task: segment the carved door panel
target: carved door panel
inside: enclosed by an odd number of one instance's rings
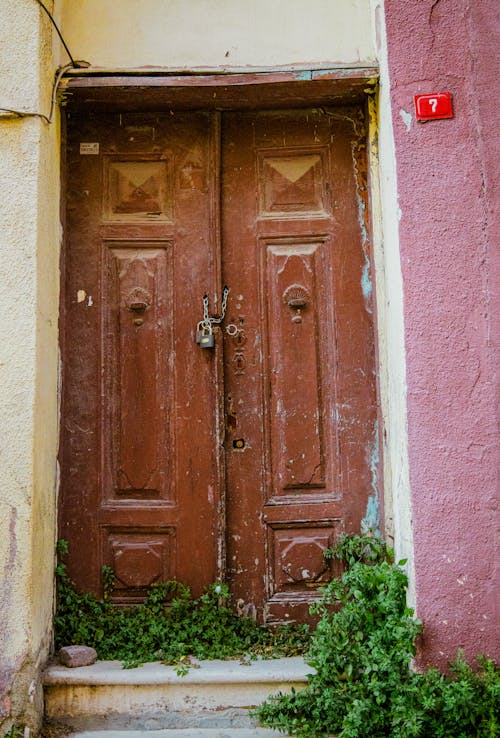
[[[332,572],[322,553],[342,531],[358,531],[376,482],[374,466],[378,445],[372,309],[365,201],[366,194],[363,114],[359,109],[226,114],[223,130],[223,278],[232,288],[229,319],[242,330],[236,337],[225,336],[228,559],[228,576],[235,597],[244,611],[262,613],[266,621],[304,619],[318,586],[328,580]]]
[[[191,584],[196,595],[220,574],[220,465],[215,438],[219,392],[214,382],[214,357],[193,345],[193,322],[200,319],[204,291],[216,292],[219,273],[216,206],[218,119],[209,113],[152,115],[97,115],[68,122],[65,287],[61,324],[63,359],[60,536],[69,540],[69,571],[81,590],[100,592],[102,565],[110,565],[116,573],[115,601],[125,603],[140,601],[152,583],[176,577]]]

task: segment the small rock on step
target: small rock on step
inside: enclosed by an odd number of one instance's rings
[[[61,664],[67,667],[73,668],[92,665],[97,659],[97,653],[94,648],[82,645],[69,645],[61,648],[58,654],[58,658]]]

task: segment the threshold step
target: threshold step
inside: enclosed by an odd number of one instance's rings
[[[273,736],[281,736],[281,738],[286,738],[283,733],[279,733],[272,730],[261,728],[237,729],[213,729],[196,728],[192,729],[169,729],[157,731],[89,731],[69,734],[66,738],[180,738],[273,738]]]
[[[70,731],[74,733],[94,733],[147,731],[151,732],[169,729],[220,729],[228,730],[258,728],[256,720],[250,716],[248,709],[234,707],[229,709],[189,711],[180,712],[172,711],[143,712],[136,715],[114,713],[109,715],[66,716],[64,720],[46,720],[45,724],[48,729],[48,735],[61,736],[66,734]]]
[[[243,664],[238,661],[206,661],[194,662],[197,668],[191,668],[185,676],[177,676],[174,667],[152,662],[133,669],[123,669],[121,662],[97,662],[93,665],[74,669],[54,664],[47,668],[44,679],[46,719],[71,724],[85,718],[88,724],[80,727],[92,730],[91,719],[106,718],[107,727],[112,728],[114,719],[137,719],[157,723],[150,727],[190,730],[192,725],[168,725],[168,718],[174,714],[208,714],[234,708],[251,708],[261,703],[272,693],[302,689],[307,683],[307,675],[311,670],[300,657],[258,660]],[[197,730],[219,729],[218,725],[212,726],[198,725]],[[235,725],[231,729],[236,738],[236,729],[254,729]],[[107,738],[113,738],[106,729]],[[129,727],[121,724],[116,728]]]

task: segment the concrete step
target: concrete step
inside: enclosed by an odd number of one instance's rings
[[[231,708],[229,709],[185,711],[181,712],[160,710],[149,711],[134,715],[114,712],[107,715],[95,715],[65,716],[65,718],[51,718],[48,722],[57,726],[62,725],[76,733],[86,732],[133,731],[147,731],[152,732],[167,729],[173,730],[196,729],[229,729],[236,730],[253,728],[257,726],[256,721],[250,717],[249,710],[244,708]],[[57,735],[62,731],[55,730]]]
[[[259,660],[243,663],[236,661],[215,661],[193,662],[194,666],[185,676],[178,676],[173,667],[151,662],[135,669],[123,669],[120,662],[98,662],[91,666],[71,669],[57,664],[50,665],[45,673],[44,684],[46,719],[51,722],[63,724],[73,729],[73,736],[80,738],[119,738],[135,738],[147,731],[149,738],[192,737],[197,736],[211,738],[230,736],[237,738],[279,735],[270,730],[262,731],[248,715],[248,710],[258,705],[271,694],[303,688],[307,682],[307,674],[311,671],[299,657],[285,659]]]
[[[281,736],[281,738],[287,738],[283,734],[275,731],[256,727],[257,728],[235,729],[231,728],[227,729],[191,728],[193,729],[168,729],[156,731],[88,731],[68,734],[67,738],[142,738],[145,736],[148,738],[273,738],[273,736]]]

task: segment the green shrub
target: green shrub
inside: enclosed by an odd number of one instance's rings
[[[23,729],[17,726],[14,725],[4,734],[4,738],[22,738],[22,737],[24,733]]]
[[[435,669],[423,674],[412,673],[410,666],[415,650],[415,639],[423,628],[406,605],[407,578],[402,569],[394,564],[391,551],[380,538],[364,536],[342,536],[338,544],[328,555],[343,560],[347,568],[340,579],[335,579],[324,588],[322,599],[314,609],[320,617],[306,660],[316,671],[303,691],[272,697],[255,712],[263,724],[294,735],[309,738],[334,734],[340,738],[491,738],[498,735],[499,691],[499,673],[492,660],[481,658],[477,674],[466,664],[461,655],[451,667],[451,676],[445,676]]]
[[[212,584],[200,598],[193,599],[188,588],[182,584],[174,581],[153,585],[145,602],[130,608],[115,607],[110,600],[114,582],[113,571],[107,567],[103,568],[104,598],[97,599],[91,595],[78,593],[69,578],[64,563],[60,562],[56,569],[57,591],[57,606],[55,618],[55,647],[72,644],[82,644],[94,647],[100,659],[121,660],[128,667],[155,660],[176,664],[180,673],[184,673],[193,657],[200,659],[216,659],[258,654],[270,657],[303,654],[309,645],[310,637],[308,626],[294,625],[272,628],[259,626],[252,619],[238,617],[232,613],[228,588],[222,584]],[[63,557],[68,548],[65,541],[59,543],[59,555]]]

